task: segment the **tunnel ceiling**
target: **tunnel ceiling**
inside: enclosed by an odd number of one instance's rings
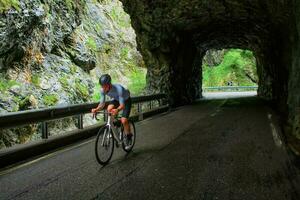
[[[294,26],[291,16],[293,12],[293,1],[285,0],[272,0],[267,1],[257,0],[122,0],[125,10],[131,17],[133,27],[136,31],[139,48],[144,57],[148,70],[147,79],[148,89],[153,92],[165,92],[169,95],[171,104],[178,105],[189,103],[202,96],[201,95],[202,74],[201,61],[207,49],[239,48],[252,50],[256,56],[259,80],[259,95],[274,101],[281,105],[284,111],[287,98],[288,67],[290,63],[291,50],[290,46],[294,38],[293,32]]]

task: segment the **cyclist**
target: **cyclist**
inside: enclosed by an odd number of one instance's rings
[[[100,92],[101,96],[99,105],[95,108],[91,110],[92,113],[96,113],[97,111],[102,110],[105,106],[105,99],[106,95],[112,98],[106,110],[114,116],[118,114],[118,112],[122,110],[121,123],[123,124],[125,135],[125,145],[127,146],[131,144],[132,134],[130,128],[130,126],[128,120],[130,113],[132,104],[129,90],[125,89],[122,85],[118,84],[112,84],[110,75],[106,74],[103,74],[99,79],[99,84],[101,85],[101,89]]]

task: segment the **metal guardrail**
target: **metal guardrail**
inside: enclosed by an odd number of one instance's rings
[[[83,104],[78,104],[69,106],[60,106],[42,109],[30,110],[26,111],[14,112],[0,115],[0,128],[6,128],[33,123],[53,120],[80,114],[84,114],[90,112],[90,110],[98,105],[98,103],[85,103]],[[132,97],[132,104],[147,102],[148,101],[160,100],[166,98],[166,94],[156,94],[154,95]]]
[[[32,110],[16,112],[9,113],[0,115],[0,129],[14,127],[33,123],[44,122],[62,118],[67,117],[78,115],[78,128],[82,130],[82,115],[86,113],[90,112],[90,110],[98,105],[98,103],[86,103],[82,104],[78,104],[69,106],[58,106],[49,108]],[[164,94],[156,94],[154,95],[132,97],[132,104],[138,104],[149,101],[151,106],[151,101],[164,99],[167,96]],[[47,124],[42,124],[44,131],[47,130]]]
[[[203,91],[229,91],[227,90],[232,91],[241,91],[239,90],[246,91],[250,91],[257,90],[258,88],[258,86],[217,86],[215,87],[203,87]]]
[[[4,114],[0,115],[0,130],[3,129],[35,123],[41,123],[42,140],[31,142],[24,144],[17,145],[13,147],[0,150],[0,158],[3,162],[0,163],[0,168],[21,161],[30,157],[39,155],[55,149],[95,135],[102,125],[102,124],[93,125],[83,128],[83,115],[90,112],[90,110],[98,105],[98,103],[86,103],[69,106],[60,106],[43,109],[31,110]],[[135,121],[160,113],[165,112],[169,109],[169,106],[165,104],[166,96],[165,94],[157,94],[153,95],[132,97],[132,104],[138,104],[138,114],[130,117]],[[49,137],[48,122],[71,116],[77,116],[77,130],[70,131],[65,134],[63,134],[56,136]],[[149,107],[150,111],[143,113],[142,107],[141,103],[149,102]],[[158,101],[159,107],[153,109],[153,101]]]

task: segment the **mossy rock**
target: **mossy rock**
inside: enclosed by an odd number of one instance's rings
[[[67,76],[63,76],[59,78],[59,82],[60,82],[63,88],[68,88],[69,87],[68,78]]]
[[[39,76],[37,75],[32,75],[31,80],[31,81],[33,84],[34,85],[37,87],[39,87],[41,82]]]
[[[12,87],[12,86],[17,85],[19,84],[15,81],[13,80],[4,80],[6,79],[2,80],[0,78],[0,91],[2,92],[6,91]]]
[[[93,37],[89,37],[86,42],[87,47],[92,51],[94,52],[97,51],[97,45],[95,39]]]
[[[0,0],[0,13],[2,13],[12,8],[17,9],[15,10],[20,11],[20,1],[18,0]]]
[[[84,83],[83,85],[79,79],[76,79],[75,82],[75,87],[76,91],[83,99],[87,100],[89,96],[89,91],[87,87],[86,85],[85,87]]]
[[[52,95],[44,95],[43,98],[43,103],[48,106],[52,106],[56,104],[58,101],[58,96],[54,94],[50,94]]]
[[[26,110],[31,106],[30,97],[31,96],[26,96],[25,98],[19,99],[19,103],[18,101],[19,106],[19,110]]]

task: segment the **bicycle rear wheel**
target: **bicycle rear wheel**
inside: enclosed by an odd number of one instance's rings
[[[123,139],[122,146],[123,150],[128,153],[132,150],[135,144],[136,136],[136,131],[135,127],[134,122],[129,120],[129,123],[131,132],[133,135],[131,139],[131,143],[128,145],[125,144],[124,141],[125,134],[123,124],[122,127],[122,141]]]
[[[98,133],[97,136],[95,144],[95,152],[96,158],[99,164],[104,165],[106,165],[110,160],[112,156],[114,149],[114,139],[112,135],[112,133],[108,126],[105,126],[101,128]]]

